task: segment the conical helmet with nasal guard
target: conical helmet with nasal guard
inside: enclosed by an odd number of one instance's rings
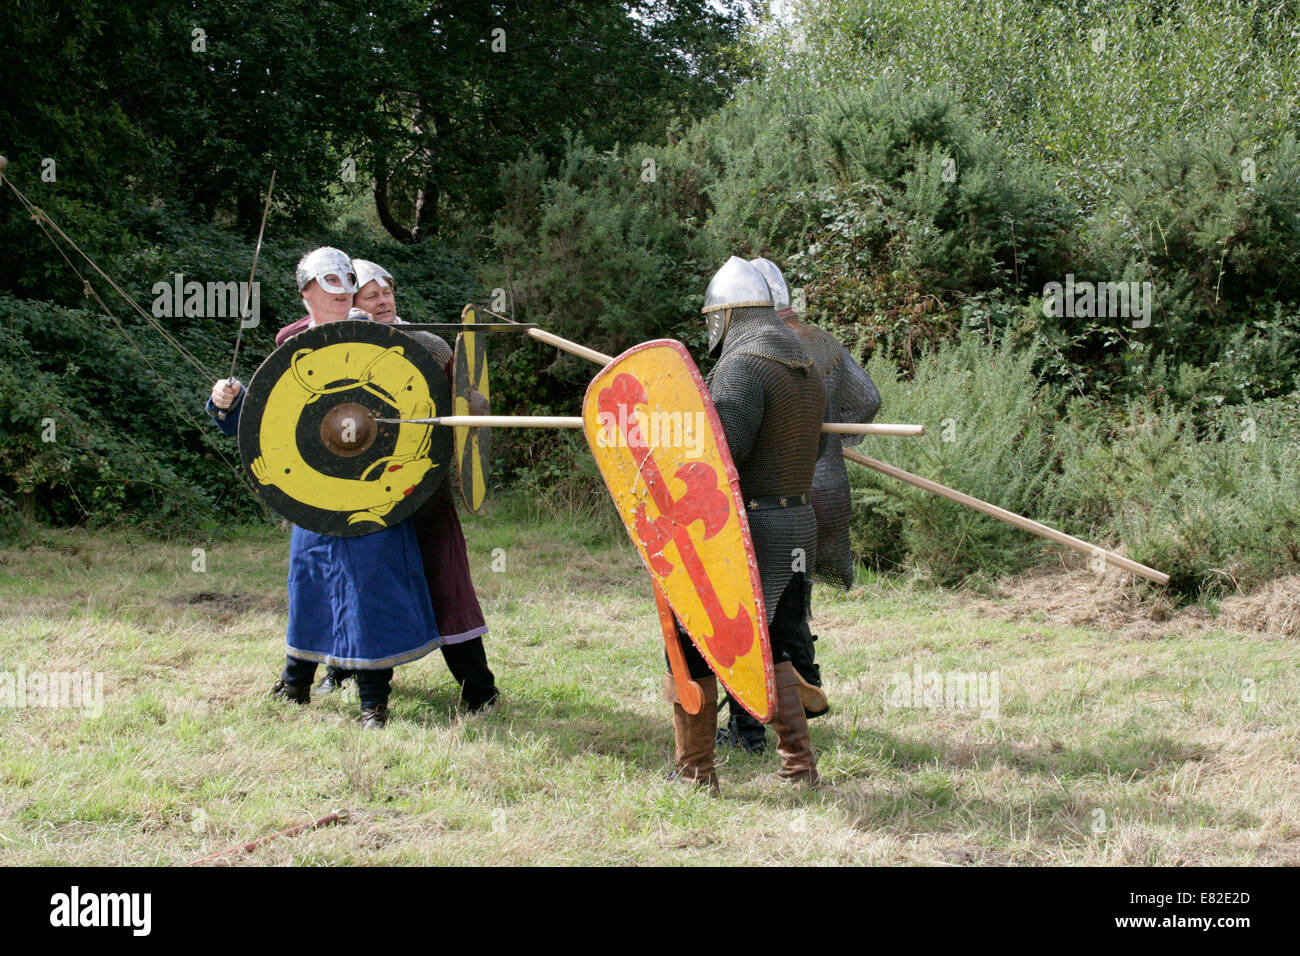
[[[763,273],[752,264],[736,256],[732,256],[715,274],[706,289],[704,306],[701,311],[705,314],[709,333],[708,350],[711,355],[720,352],[734,308],[769,307],[773,306],[773,297]]]

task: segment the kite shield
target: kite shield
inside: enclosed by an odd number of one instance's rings
[[[590,383],[583,404],[584,430],[596,461],[630,537],[689,637],[734,699],[759,720],[768,723],[776,712],[773,667],[760,581],[736,473],[714,405],[695,364],[681,342],[664,339],[636,345],[612,361]]]
[[[389,528],[413,514],[447,479],[451,458],[451,431],[414,423],[386,424],[376,418],[431,418],[450,408],[450,387],[445,374],[422,344],[392,327],[368,321],[345,320],[314,327],[288,340],[267,358],[251,379],[240,412],[238,438],[241,458],[259,493],[277,513],[307,530],[338,536],[358,536]]]
[[[453,415],[489,414],[490,391],[487,363],[487,334],[467,331],[457,334],[453,368]],[[488,461],[490,445],[490,428],[455,426],[454,430],[455,458],[461,497],[471,513],[480,514],[486,491]],[[473,305],[465,305],[460,321],[467,325],[477,324],[477,316]],[[481,406],[477,395],[481,396]]]

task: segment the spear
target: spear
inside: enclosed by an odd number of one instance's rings
[[[851,449],[843,449],[844,458],[991,516],[1095,558],[1100,557],[1113,566],[1129,571],[1160,585],[1169,583],[1169,575],[1118,554],[987,502],[861,454]]]
[[[1100,557],[1108,564],[1131,572],[1160,585],[1166,585],[1170,579],[1167,574],[1028,518],[859,453],[845,447],[842,452],[846,459],[988,515],[1092,557]],[[529,334],[556,347],[588,359],[598,364],[607,365],[613,358],[541,330],[530,329]],[[872,434],[921,434],[917,432],[857,431],[844,428],[843,433]],[[823,432],[840,432],[838,425],[828,423],[823,426]],[[883,428],[923,428],[923,426],[876,426]]]
[[[276,172],[273,170],[269,185],[252,261],[249,281],[243,292],[240,313],[240,320],[229,373],[226,382],[234,380],[236,365],[242,341],[242,334],[249,309],[249,299],[255,275],[274,186]],[[223,422],[226,418],[229,410],[218,410],[218,418]]]
[[[512,427],[527,428],[540,427],[563,428],[583,428],[584,420],[577,416],[518,416],[464,415],[411,419],[376,418],[375,422],[389,424],[409,423],[453,427]],[[823,423],[822,431],[827,433],[848,434],[868,434],[900,437],[924,435],[924,426],[909,424],[842,423]]]

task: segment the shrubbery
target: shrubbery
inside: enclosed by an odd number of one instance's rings
[[[863,452],[1106,547],[1118,548],[1136,560],[1171,574],[1172,589],[1186,596],[1254,586],[1273,576],[1300,571],[1300,447],[1294,437],[1300,424],[1300,393],[1266,402],[1196,414],[1165,399],[1134,400],[1118,408],[1075,396],[1035,375],[1033,351],[989,346],[977,335],[921,356],[910,381],[881,353],[868,366],[882,393],[882,420],[925,423],[925,438],[867,438]],[[940,583],[1023,568],[1044,544],[1024,531],[850,463],[854,499],[853,542],[859,557],[882,568],[911,568]]]
[[[899,368],[881,352],[867,366],[882,395],[881,421],[924,424],[926,435],[912,438],[865,438],[859,451],[1023,515],[1039,512],[1042,495],[1051,488],[1056,397],[1036,381],[1033,351],[1014,351],[1005,344],[995,349],[982,344],[978,335],[970,335],[956,344],[945,344],[919,358],[911,380],[902,379]],[[992,573],[1020,568],[1039,546],[1039,540],[1012,526],[853,463],[848,464],[853,492],[853,541],[856,553],[871,563],[887,568],[915,567],[938,583],[951,583],[977,571]]]
[[[250,520],[268,513],[238,479],[239,458],[233,442],[220,434],[202,410],[214,380],[227,375],[238,322],[236,318],[163,317],[156,320],[202,369],[188,361],[87,268],[84,272],[122,325],[95,311],[63,308],[50,302],[0,297],[0,416],[10,440],[0,444],[0,520],[12,529],[20,514],[57,523],[129,521],[168,531],[231,519]],[[413,248],[351,232],[314,238],[267,237],[257,267],[262,291],[261,323],[244,334],[236,375],[246,382],[272,348],[275,331],[304,314],[293,277],[297,258],[316,245],[335,244],[360,257],[380,261],[399,278],[402,312],[412,320],[451,321],[477,292],[468,260],[453,248],[430,241]],[[216,227],[199,227],[145,214],[131,224],[144,239],[99,263],[147,312],[152,309],[154,285],[182,272],[186,281],[247,281],[247,274],[232,274],[232,264],[246,270],[252,258],[252,244]],[[38,235],[30,241],[49,255],[52,282],[71,273]],[[44,441],[46,419],[54,421],[54,441]],[[73,223],[63,223],[71,236],[79,232]]]
[[[362,225],[307,239],[270,235],[262,252],[262,325],[245,336],[244,378],[280,327],[302,313],[289,275],[300,254],[325,241],[385,264],[398,276],[405,318],[450,320],[470,298],[612,355],[642,340],[672,335],[702,356],[705,330],[698,311],[707,279],[729,254],[774,258],[804,298],[804,313],[869,361],[886,400],[882,419],[925,422],[927,438],[868,441],[882,458],[1093,540],[1124,545],[1135,558],[1168,570],[1183,593],[1251,582],[1296,567],[1296,427],[1300,378],[1300,97],[1300,23],[1293,3],[1231,4],[1217,0],[953,4],[944,0],[810,0],[786,6],[794,19],[756,32],[748,46],[758,73],[722,110],[659,144],[600,150],[573,136],[560,156],[524,155],[501,167],[502,206],[477,241],[491,245],[477,269],[453,246],[380,242]],[[105,320],[36,303],[0,299],[0,337],[13,359],[0,373],[0,415],[22,434],[0,451],[0,507],[26,506],[50,521],[146,513],[248,517],[256,508],[212,456],[212,436],[163,407],[175,391],[194,411],[209,386],[111,301],[161,372],[154,377]],[[941,582],[1024,566],[1040,546],[1024,533],[853,466],[855,543],[864,559],[885,567],[912,567]],[[174,274],[225,281],[251,256],[251,242],[219,227],[188,225],[170,210],[123,205],[104,211],[51,189],[49,207],[88,234],[105,267],[147,306],[152,284]],[[497,412],[575,414],[594,366],[523,337],[492,337],[493,403]],[[605,500],[579,435],[503,430],[495,438],[498,478],[557,508]],[[1152,284],[1150,325],[1126,315],[1047,315],[1048,286],[1073,281]],[[215,374],[224,374],[235,323],[174,319],[173,333]],[[33,233],[12,292],[69,303],[80,292],[60,262],[33,263]],[[60,412],[58,448],[39,442],[33,425]],[[25,235],[12,217],[0,223],[6,241]]]
[[[506,206],[494,232],[502,267],[489,278],[489,284],[507,290],[516,320],[535,322],[547,330],[607,354],[616,354],[639,342],[666,336],[683,340],[698,356],[706,334],[699,311],[707,278],[715,268],[719,250],[704,231],[706,172],[675,150],[640,146],[600,153],[579,142],[572,143],[559,169],[552,175],[539,156],[525,157],[504,168]],[[595,367],[586,361],[523,337],[496,336],[492,341],[495,397],[500,408],[527,414],[576,414]],[[578,481],[587,490],[600,481],[592,469],[581,469],[589,457],[584,445],[576,451],[570,435],[498,431],[496,440],[505,477],[538,483]]]

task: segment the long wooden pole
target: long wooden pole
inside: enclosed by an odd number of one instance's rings
[[[582,428],[583,418],[575,416],[511,416],[489,415],[460,415],[418,419],[390,419],[380,418],[374,419],[380,423],[408,423],[457,427],[508,427],[529,428],[538,427],[561,428]]]
[[[535,328],[529,328],[526,333],[535,339],[576,355],[597,364],[606,365],[613,361],[613,357],[578,344],[554,334]]]
[[[462,415],[417,419],[398,419],[376,418],[378,423],[407,423],[437,425],[452,427],[520,427],[582,428],[584,423],[582,417],[560,416],[518,416]],[[907,424],[845,423],[824,423],[822,432],[846,434],[866,434],[905,437],[924,435],[924,426]]]
[[[1127,558],[981,500],[845,448],[843,454],[845,458],[1004,521],[1093,557],[1099,556],[1112,565],[1139,575],[1158,584],[1165,585],[1170,580],[1168,575]],[[613,358],[541,330],[530,329],[529,334],[540,333],[534,337],[598,363],[607,365]],[[823,426],[823,431],[838,431],[838,426],[829,424]]]
[[[1161,585],[1169,583],[1169,575],[1108,550],[1074,537],[1044,524],[1021,516],[982,500],[861,454],[851,449],[843,449],[843,455],[847,459],[925,490],[1014,525],[1032,533],[1049,539],[1091,557],[1100,557],[1113,566],[1129,571]]]

